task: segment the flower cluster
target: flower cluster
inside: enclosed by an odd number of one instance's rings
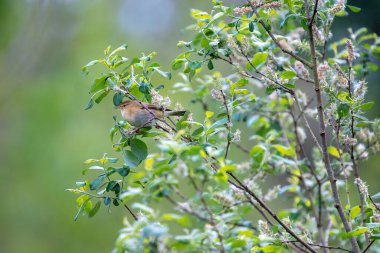
[[[334,15],[345,10],[345,6],[346,6],[345,0],[337,0],[336,4],[329,10],[332,15]]]
[[[252,11],[251,7],[237,7],[234,9],[234,13],[238,15],[245,15]]]
[[[296,71],[299,76],[305,79],[308,79],[310,75],[309,76],[309,71],[307,70],[302,62],[298,61],[296,61],[294,65],[294,67]]]
[[[354,59],[355,59],[354,47],[351,40],[349,39],[347,39],[346,42],[347,53],[348,53],[347,59],[350,65],[351,64],[352,64]]]
[[[169,107],[171,105],[171,101],[169,97],[165,97],[165,98],[158,93],[155,89],[151,90],[150,94],[152,98],[152,99],[151,103],[158,106],[165,108]]]

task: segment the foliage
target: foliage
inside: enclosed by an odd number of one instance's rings
[[[83,213],[92,218],[101,207],[124,206],[132,219],[127,220],[116,243],[114,252],[337,252],[341,251],[364,252],[380,250],[376,242],[380,235],[379,204],[380,194],[371,195],[367,186],[360,176],[360,162],[379,150],[380,121],[367,119],[365,114],[375,103],[365,101],[367,75],[378,69],[372,58],[380,56],[380,39],[363,28],[356,31],[349,30],[348,37],[334,42],[330,30],[336,16],[348,15],[346,8],[353,12],[361,11],[358,7],[346,5],[344,0],[305,1],[293,0],[262,2],[251,0],[239,7],[225,6],[218,0],[213,0],[213,10],[209,12],[194,9],[190,12],[196,23],[188,28],[197,31],[192,41],[179,41],[178,46],[184,50],[172,63],[173,70],[178,71],[183,80],[173,86],[177,92],[184,92],[203,108],[203,115],[186,114],[173,120],[157,119],[157,129],[148,127],[135,129],[127,121],[115,119],[110,134],[113,150],[120,153],[120,160],[106,155],[99,159],[90,159],[85,162],[89,167],[82,172],[95,174],[95,178],[77,182],[78,188],[69,190],[78,194],[76,219]],[[101,102],[109,94],[113,94],[113,103],[116,107],[126,98],[168,107],[171,99],[162,97],[158,92],[163,86],[153,84],[155,74],[171,80],[171,73],[162,70],[159,64],[153,61],[155,53],[128,60],[120,54],[128,47],[124,45],[112,51],[109,46],[104,53],[104,58],[90,62],[82,70],[87,75],[89,67],[101,63],[107,71],[94,81],[90,89],[91,98],[87,110]],[[276,210],[270,207],[270,201],[287,200],[293,207]],[[154,209],[155,204],[161,202],[171,206],[170,211]],[[155,152],[144,142],[153,138],[159,151]],[[267,185],[275,177],[282,177],[280,186]],[[225,76],[218,70],[223,63],[231,68]],[[239,150],[240,155],[237,159],[229,154],[231,149]],[[259,213],[262,217],[256,221],[252,219],[252,213]],[[318,129],[313,129],[312,123],[318,123]],[[196,122],[192,116],[203,119]]]

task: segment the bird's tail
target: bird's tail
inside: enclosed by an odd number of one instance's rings
[[[188,111],[168,111],[166,112],[167,116],[181,116],[186,115],[184,114]]]

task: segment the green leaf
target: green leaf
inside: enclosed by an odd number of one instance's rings
[[[91,99],[90,99],[86,107],[85,106],[85,110],[88,110],[92,108],[94,104],[94,101]]]
[[[123,99],[124,95],[121,93],[115,93],[113,97],[113,102],[114,106],[116,106],[120,105]]]
[[[84,181],[79,181],[81,182],[76,182],[76,185],[80,187],[82,187],[86,185],[86,182]]]
[[[193,78],[195,74],[195,70],[191,70],[189,73],[189,81],[192,81],[192,77]]]
[[[269,95],[273,93],[277,88],[276,85],[273,84],[266,87],[266,94]]]
[[[380,233],[371,233],[370,239],[372,240],[376,240],[380,239]]]
[[[163,89],[165,86],[162,84],[161,84],[157,86],[153,89],[158,90]]]
[[[168,228],[158,223],[153,223],[146,226],[142,229],[143,236],[145,237],[149,237],[153,236],[154,237],[158,237],[164,235],[168,230]]]
[[[213,129],[220,126],[225,125],[228,121],[227,117],[223,118],[213,123],[209,128],[209,129]]]
[[[260,247],[260,250],[264,253],[277,253],[281,252],[281,248],[282,248],[281,246],[271,245],[265,245],[267,246]]]
[[[294,14],[289,14],[291,15],[286,16],[284,20],[282,21],[280,25],[280,29],[281,29],[287,24],[288,20],[292,17],[300,18],[300,17]]]
[[[140,84],[139,89],[140,92],[145,94],[149,94],[149,83],[144,82]]]
[[[114,139],[115,135],[117,132],[119,128],[117,127],[119,126],[113,126],[110,130],[110,138],[112,143],[114,143]]]
[[[257,163],[262,164],[264,161],[264,156],[266,152],[265,148],[261,146],[257,145],[251,148],[250,153],[251,156]]]
[[[254,23],[252,20],[249,24],[249,31],[252,32],[254,31]]]
[[[202,126],[193,131],[193,133],[191,134],[193,137],[197,137],[203,135],[204,133],[204,127]]]
[[[122,45],[116,49],[112,51],[110,55],[108,56],[111,56],[121,51],[123,51],[127,49],[129,47],[125,44]]]
[[[97,159],[86,159],[88,160],[84,161],[84,164],[92,164],[100,161]]]
[[[236,170],[238,168],[234,165],[228,164],[224,166],[219,169],[219,171],[224,172],[231,172]]]
[[[98,189],[100,185],[101,185],[103,181],[106,177],[106,176],[107,175],[103,174],[99,176],[90,183],[90,190],[94,190]]]
[[[155,72],[156,72],[162,76],[170,80],[172,76],[170,72],[166,72],[162,71],[158,68],[153,68]]]
[[[350,215],[352,219],[354,219],[360,214],[361,210],[360,206],[357,205],[357,206],[352,207],[350,211]]]
[[[376,194],[371,196],[372,199],[375,200],[380,200],[380,192]]]
[[[201,67],[202,66],[202,62],[197,61],[193,61],[189,63],[189,66],[191,70],[195,70]]]
[[[209,60],[207,66],[209,70],[215,69],[214,68],[214,66],[211,60]]]
[[[340,119],[341,118],[346,117],[349,113],[350,106],[346,103],[342,103],[338,106],[337,111],[338,114]]]
[[[335,157],[339,158],[340,156],[339,152],[337,148],[333,146],[329,146],[327,150],[329,154],[330,154]]]
[[[88,75],[89,71],[88,68],[100,62],[100,60],[92,60],[94,61],[90,61],[89,63],[82,67],[82,73],[84,76]]]
[[[117,185],[117,181],[113,180],[111,181],[107,184],[106,189],[107,192],[112,191],[115,186]]]
[[[88,202],[92,199],[89,198],[83,202],[80,206],[77,213],[76,214],[74,218],[74,221],[77,221],[79,217],[79,216],[83,211]]]
[[[130,144],[132,153],[141,161],[145,160],[148,154],[147,147],[147,145],[142,141],[138,139],[132,139],[131,141],[130,139]]]
[[[94,93],[101,90],[105,88],[107,79],[111,76],[110,75],[106,75],[104,76],[103,76],[99,78],[95,79],[90,89],[90,92],[93,93]]]
[[[122,177],[126,177],[130,172],[130,168],[128,167],[124,167],[120,168],[116,170]]]
[[[284,157],[284,155],[292,157],[295,157],[296,155],[296,154],[295,150],[291,147],[286,147],[282,145],[273,145],[273,147],[279,151]]]
[[[114,192],[115,192],[116,196],[117,195],[120,193],[121,189],[120,184],[119,183],[115,183],[117,184],[110,190]]]
[[[293,10],[294,2],[294,0],[285,0],[283,1],[287,4],[285,5],[289,5],[287,6],[291,9],[289,10]]]
[[[373,107],[375,103],[372,101],[371,102],[365,103],[359,106],[360,109],[365,110],[369,110]]]
[[[109,91],[104,91],[100,92],[100,93],[95,100],[95,103],[99,104],[109,93]]]
[[[184,62],[186,62],[186,59],[181,58],[179,59],[175,59],[172,64],[172,68],[173,70],[177,70],[181,68],[182,67]]]
[[[104,200],[104,203],[106,206],[110,204],[111,202],[111,198],[110,197],[106,197]]]
[[[282,85],[290,89],[295,89],[296,87],[296,85],[291,83],[286,83]]]
[[[140,162],[138,158],[132,152],[128,150],[124,150],[123,153],[123,158],[126,166],[133,168],[137,167],[138,166]]]
[[[90,218],[94,216],[95,216],[95,215],[98,211],[99,210],[101,205],[101,201],[98,201],[95,205],[89,212],[88,214]]]
[[[233,95],[235,94],[235,89],[239,87],[243,87],[247,85],[248,84],[248,80],[245,79],[241,79],[236,82],[232,84],[231,83],[230,90],[230,94]]]
[[[367,227],[359,227],[354,230],[348,233],[347,232],[342,234],[343,239],[344,238],[348,238],[361,235],[362,234],[363,234],[369,230],[369,228]]]
[[[346,5],[351,11],[355,13],[359,13],[361,10],[361,8],[354,6],[350,5]]]
[[[336,96],[343,102],[347,102],[349,104],[353,104],[353,101],[350,96],[348,92],[339,91],[338,95]]]
[[[371,229],[380,228],[380,223],[366,223],[366,227],[370,228]]]
[[[281,78],[284,79],[291,79],[295,77],[296,77],[296,73],[292,71],[287,71],[285,72],[284,72],[281,74]]]
[[[252,63],[253,66],[257,68],[261,67],[266,61],[268,56],[268,53],[263,52],[259,52],[255,54],[251,63]]]

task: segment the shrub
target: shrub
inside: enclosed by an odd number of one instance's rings
[[[184,52],[172,61],[172,70],[177,71],[184,81],[175,84],[173,89],[189,97],[204,110],[166,119],[155,119],[155,127],[133,127],[126,121],[114,117],[114,125],[110,132],[112,147],[121,159],[104,156],[98,159],[88,159],[85,163],[89,167],[82,173],[93,179],[77,182],[78,188],[69,190],[78,194],[76,219],[82,214],[93,217],[100,207],[120,206],[126,209],[128,218],[116,242],[114,252],[345,252],[378,252],[380,248],[375,242],[380,237],[379,204],[380,194],[371,195],[367,186],[361,177],[361,162],[379,150],[380,121],[367,119],[365,114],[375,103],[364,100],[367,90],[366,77],[377,68],[372,59],[380,56],[380,39],[363,28],[356,31],[349,30],[346,38],[334,41],[330,30],[335,18],[360,11],[358,7],[347,5],[344,0],[303,0],[266,1],[250,0],[242,6],[224,6],[220,0],[213,0],[213,9],[209,12],[193,9],[190,14],[196,21],[189,29],[196,32],[192,41],[177,43]],[[95,79],[90,89],[91,98],[87,110],[101,102],[107,95],[112,94],[114,106],[120,105],[124,99],[139,101],[142,110],[152,111],[141,102],[151,103],[160,108],[170,107],[170,99],[159,94],[162,85],[155,85],[155,74],[171,80],[171,74],[153,60],[155,53],[130,60],[122,56],[128,46],[124,45],[113,51],[108,47],[104,53],[104,58],[90,62],[82,69],[85,74],[92,65],[99,64],[105,67],[106,73]],[[152,139],[158,151],[154,152],[145,142]]]

